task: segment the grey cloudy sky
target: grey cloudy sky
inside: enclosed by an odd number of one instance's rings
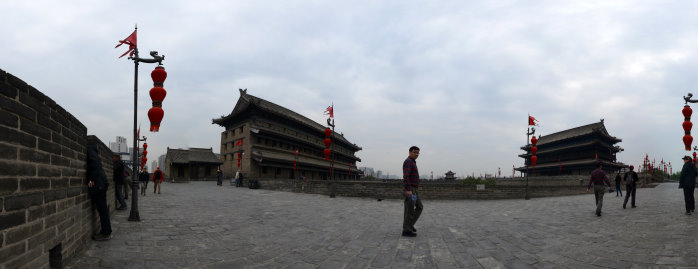
[[[511,166],[522,166],[520,146],[524,145],[528,112],[541,121],[536,133],[544,135],[604,119],[610,134],[623,139],[619,161],[637,165],[645,155],[671,161],[677,171],[683,154],[682,96],[696,87],[698,64],[698,3],[691,1],[91,1],[0,1],[0,68],[28,82],[68,110],[88,127],[88,131],[107,143],[120,134],[132,143],[133,63],[125,58],[117,59],[126,49],[113,47],[138,25],[138,43],[142,56],[154,49],[167,56],[164,62],[167,71],[165,113],[160,133],[147,133],[150,160],[166,152],[166,148],[211,147],[219,153],[221,127],[211,124],[211,119],[230,113],[239,96],[237,88],[247,88],[249,93],[298,112],[320,123],[324,122],[323,109],[334,103],[337,130],[364,149],[356,154],[364,161],[357,164],[396,174],[411,145],[418,145],[423,151],[418,161],[421,173],[440,175],[451,169],[459,175],[496,172],[501,166],[503,175],[511,175]],[[148,75],[155,65],[142,64],[139,75],[139,118],[144,130],[148,125],[146,113],[150,106],[148,91],[153,85]]]

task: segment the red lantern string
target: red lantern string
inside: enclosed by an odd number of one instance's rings
[[[151,77],[155,86],[151,89],[149,93],[152,100],[152,108],[148,112],[148,117],[151,123],[150,130],[152,132],[158,132],[159,130],[160,124],[164,115],[164,111],[162,108],[162,103],[167,93],[163,87],[164,82],[167,76],[167,72],[163,66],[157,66],[151,73]]]
[[[683,137],[683,142],[685,146],[685,150],[689,151],[691,150],[691,146],[693,139],[690,132],[691,132],[692,124],[690,120],[692,114],[692,110],[689,105],[685,105],[682,111],[682,113],[684,116],[684,121],[682,125],[685,132],[685,134]]]

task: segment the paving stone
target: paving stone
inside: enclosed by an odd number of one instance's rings
[[[637,190],[638,208],[622,209],[622,198],[605,196],[602,218],[594,215],[593,194],[520,200],[452,200],[424,201],[425,209],[416,225],[418,236],[412,239],[400,236],[402,221],[402,201],[339,197],[332,199],[326,196],[218,186],[213,182],[192,182],[187,184],[164,183],[162,195],[139,196],[140,223],[128,221],[129,211],[115,211],[112,217],[112,240],[104,242],[90,242],[85,251],[65,268],[370,268],[698,268],[698,249],[694,246],[698,233],[698,215],[687,216],[683,214],[683,196],[676,183],[664,183],[654,188]]]

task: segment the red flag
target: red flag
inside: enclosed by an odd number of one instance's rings
[[[332,117],[333,119],[333,106],[328,106],[324,113],[324,115],[329,115],[331,119]]]
[[[115,48],[119,47],[123,44],[125,44],[129,45],[129,50],[127,51],[118,58],[120,58],[130,53],[129,57],[130,56],[133,56],[135,50],[137,46],[137,28],[134,32],[125,39],[119,41],[119,45],[118,43]]]
[[[529,115],[528,118],[528,125],[530,126],[532,125],[537,126],[536,122],[539,120],[537,120],[533,117]]]
[[[242,139],[239,139],[238,142],[237,140],[235,145],[238,146],[242,146]]]

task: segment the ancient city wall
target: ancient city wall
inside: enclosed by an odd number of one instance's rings
[[[525,195],[526,184],[525,179],[516,178],[514,179],[498,179],[494,185],[487,185],[481,190],[475,185],[465,184],[461,181],[423,181],[420,185],[420,195],[425,199],[479,199],[483,200],[494,199],[522,199]],[[528,188],[529,196],[533,198],[572,195],[587,194],[586,188],[588,183],[588,177],[580,176],[563,176],[559,177],[529,177]],[[376,181],[342,181],[335,181],[335,192],[336,196],[377,198],[384,199],[400,199],[403,187],[400,179],[386,182]],[[260,185],[264,189],[330,195],[330,185],[328,181],[320,180],[308,180],[304,181],[288,179],[259,179]],[[645,178],[641,175],[640,187],[648,186]],[[612,186],[614,186],[613,178],[610,177]]]
[[[87,129],[82,123],[51,99],[15,76],[0,70],[0,269],[62,267],[84,249],[90,240],[92,234],[99,230],[99,218],[87,193],[85,174],[86,147],[89,142],[99,147],[105,170],[111,183],[112,166],[111,150],[94,136],[87,136]],[[114,197],[113,184],[109,185],[108,199],[110,208],[114,209]]]

